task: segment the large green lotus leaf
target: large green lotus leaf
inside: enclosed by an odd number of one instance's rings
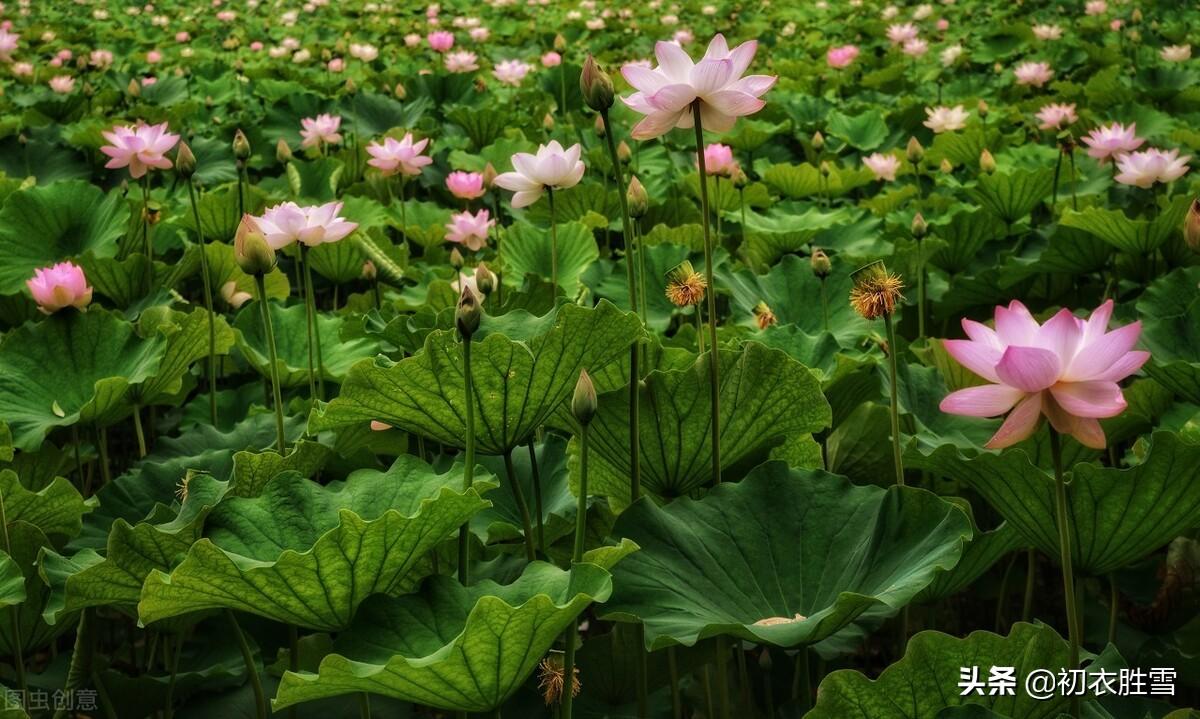
[[[839,197],[859,187],[869,184],[874,178],[869,170],[859,167],[849,168],[831,164],[829,177],[824,177],[817,166],[808,163],[800,165],[778,164],[768,166],[763,173],[763,179],[766,184],[784,196],[794,199],[800,199],[828,193],[832,196]]]
[[[854,670],[840,670],[827,675],[820,684],[814,709],[805,716],[809,719],[932,719],[949,716],[942,711],[948,708],[974,705],[994,711],[996,716],[1018,719],[1055,719],[1067,710],[1068,698],[1055,691],[1050,698],[1033,698],[1025,691],[1024,678],[1036,670],[1048,670],[1056,674],[1068,665],[1068,644],[1048,626],[1016,623],[1007,637],[983,631],[973,632],[964,639],[933,631],[923,631],[910,639],[904,657],[887,668],[875,681]],[[986,681],[992,667],[1016,667],[1016,680],[1014,695],[969,693],[963,696],[956,685],[962,667],[977,667],[980,679]]]
[[[1143,463],[1128,469],[1108,468],[1089,463],[1076,464],[1069,472],[1068,501],[1072,533],[1071,544],[1076,571],[1099,576],[1121,568],[1146,556],[1186,530],[1200,526],[1200,445],[1191,444],[1170,432],[1155,432]],[[927,457],[911,451],[906,461],[915,468],[926,469],[966,483],[982,495],[1028,543],[1055,558],[1059,552],[1053,477],[1033,464],[1023,449],[966,456],[952,446],[942,446]]]
[[[26,521],[10,521],[7,528],[11,560],[18,566],[24,578],[25,601],[14,605],[19,616],[21,644],[26,652],[32,652],[48,644],[54,637],[72,628],[73,622],[61,622],[56,626],[48,625],[42,618],[43,608],[51,592],[39,576],[37,562],[43,548],[51,546],[51,539],[36,526]],[[12,641],[14,635],[13,612],[0,610],[0,646],[6,653],[11,653]]]
[[[235,335],[223,316],[209,313],[202,308],[197,308],[188,313],[178,312],[165,307],[155,307],[143,313],[139,320],[139,330],[145,336],[163,335],[166,339],[166,348],[155,375],[133,391],[141,405],[164,404],[175,404],[185,387],[185,381],[193,364],[209,356],[209,330],[211,317],[213,347],[218,358],[228,354],[234,343]]]
[[[946,246],[932,258],[933,263],[951,273],[965,272],[977,260],[979,253],[987,244],[1004,236],[1004,229],[989,212],[978,209],[956,213],[948,224],[934,226],[935,235],[946,242]]]
[[[203,609],[228,608],[257,614],[285,623],[323,630],[339,629],[348,625],[360,603],[371,594],[410,590],[427,569],[427,553],[488,503],[478,493],[496,486],[481,468],[474,488],[463,490],[461,466],[440,475],[412,455],[401,455],[388,471],[358,470],[345,480],[322,486],[291,472],[275,478],[257,498],[231,498],[216,506],[205,521],[205,537],[194,544],[185,559],[169,575],[156,570],[145,580],[138,612],[144,623]]]
[[[0,549],[0,606],[8,607],[21,604],[26,600],[25,583],[25,578],[20,567],[12,557]]]
[[[924,490],[902,487],[854,486],[847,479],[820,471],[790,469],[779,461],[758,467],[739,483],[724,483],[699,500],[679,499],[661,508],[645,497],[621,514],[612,534],[631,539],[642,548],[614,569],[614,596],[603,614],[610,618],[643,622],[648,650],[680,644],[688,646],[720,634],[782,647],[814,644],[869,618],[894,614],[944,570],[954,567],[971,532],[969,519],[960,509]]]
[[[775,314],[780,325],[793,324],[809,334],[819,334],[826,330],[822,304],[822,283],[828,311],[828,329],[844,347],[853,346],[859,338],[872,332],[871,323],[859,316],[850,305],[847,298],[852,287],[851,268],[840,262],[824,283],[815,276],[807,259],[789,254],[764,274],[756,274],[747,269],[735,271],[719,271],[718,285],[730,290],[734,315],[741,324],[754,325],[753,309],[758,302],[765,302]]]
[[[64,612],[72,612],[91,606],[121,605],[130,608],[137,605],[145,579],[152,570],[169,571],[199,536],[201,524],[207,514],[227,492],[228,483],[215,480],[209,475],[199,474],[186,481],[186,494],[177,514],[164,521],[146,521],[132,525],[120,517],[112,524],[104,555],[87,548],[68,558],[47,548],[39,560],[39,573],[52,591],[42,614],[47,624],[55,624]]]
[[[871,150],[879,147],[888,136],[888,129],[882,113],[877,110],[869,110],[861,114],[852,117],[836,111],[830,114],[828,125],[829,134],[842,140],[852,147],[861,150]]]
[[[86,312],[63,311],[36,323],[28,323],[5,336],[0,348],[0,414],[12,429],[15,446],[25,451],[36,451],[52,428],[82,423],[110,424],[128,413],[131,386],[155,376],[167,344],[162,335],[144,339],[136,335],[133,325],[100,308],[93,308]]]
[[[274,702],[275,710],[314,699],[356,692],[377,693],[450,711],[486,712],[500,705],[524,683],[546,652],[569,625],[591,602],[607,600],[613,586],[609,572],[585,561],[566,571],[540,561],[529,565],[518,580],[503,587],[485,579],[466,588],[448,576],[432,576],[418,594],[397,598],[378,596],[364,603],[349,630],[340,635],[316,674],[285,673]]]
[[[983,531],[976,526],[972,515],[973,535],[971,541],[965,545],[961,559],[954,568],[938,575],[934,580],[915,600],[920,603],[927,603],[947,597],[964,590],[1002,558],[1023,545],[1023,541],[1019,533],[1006,523],[1002,523],[995,530]],[[965,510],[970,511],[970,505],[963,500],[962,504]]]
[[[830,409],[821,392],[820,383],[809,369],[780,351],[751,342],[740,352],[721,350],[721,460],[724,469],[784,439],[815,432],[830,425]],[[711,479],[711,441],[708,354],[685,369],[652,372],[644,379],[640,402],[639,430],[643,489],[665,497],[683,496]],[[629,400],[626,388],[604,393],[599,400],[599,410],[590,426],[589,493],[608,496],[617,506],[629,503]],[[578,486],[578,439],[571,440],[572,484]]]
[[[0,265],[0,294],[13,294],[23,290],[25,281],[32,277],[35,269],[87,253],[99,256],[113,256],[117,250],[117,240],[125,234],[130,211],[118,192],[106,194],[88,182],[74,180],[24,189],[9,196],[0,210],[0,255],[5,259]]]
[[[324,243],[310,249],[307,256],[314,272],[336,283],[348,283],[361,277],[364,263],[366,258],[359,243],[348,237],[348,241],[342,241],[331,243]],[[366,202],[374,205],[380,215],[385,215],[383,208],[372,201],[364,198],[358,198],[357,205],[363,210]],[[341,215],[352,221],[357,221],[353,214],[345,211]],[[365,226],[360,222],[360,227],[365,230]]]
[[[549,281],[552,276],[552,243],[549,229],[544,230],[527,223],[518,223],[505,228],[504,241],[500,245],[499,255],[505,271],[504,277],[508,284],[519,287],[525,275],[532,274]],[[578,221],[558,224],[557,252],[558,258],[558,283],[569,297],[575,296],[579,289],[581,275],[599,256],[599,250],[590,230]]]
[[[756,270],[765,270],[782,257],[805,250],[808,246],[824,237],[832,241],[851,243],[858,236],[871,236],[878,233],[879,221],[854,208],[844,207],[826,212],[814,207],[787,209],[782,205],[776,205],[777,209],[765,215],[748,210],[746,220],[747,239],[739,250],[745,262]]]
[[[503,454],[525,441],[572,392],[581,370],[596,371],[628,355],[628,347],[643,335],[639,319],[631,313],[623,313],[610,303],[602,300],[594,309],[567,304],[540,319],[520,310],[487,320],[504,328],[474,340],[472,355],[477,447],[484,454]],[[465,442],[465,420],[462,345],[454,331],[436,330],[428,335],[421,353],[396,363],[380,358],[354,365],[336,398],[310,418],[311,432],[375,420],[463,449]]]
[[[208,262],[214,296],[219,298],[222,287],[232,281],[238,291],[249,293],[256,301],[259,297],[254,278],[241,270],[236,261],[233,247],[228,244],[209,241],[205,246],[205,252]],[[265,275],[264,280],[268,298],[283,299],[288,298],[290,287],[287,275],[277,267]]]
[[[1144,319],[1143,345],[1152,353],[1152,361],[1147,367],[1147,373],[1165,386],[1194,403],[1200,403],[1200,306],[1200,267],[1177,268],[1165,276],[1158,278],[1147,287],[1137,303],[1138,314]]]
[[[281,387],[293,387],[305,385],[308,380],[308,341],[306,308],[300,303],[285,307],[277,303],[269,303],[278,356],[277,366]],[[317,312],[316,322],[321,350],[321,363],[326,381],[341,382],[357,361],[379,354],[380,346],[373,338],[362,336],[343,341],[341,334],[346,321],[339,316]],[[240,332],[237,342],[239,350],[249,363],[265,377],[269,376],[269,352],[262,325],[260,310],[256,302],[250,302],[234,318],[234,328]]]
[[[1089,207],[1080,211],[1066,210],[1059,223],[1064,226],[1080,229],[1106,242],[1122,252],[1143,255],[1152,253],[1177,233],[1190,204],[1189,197],[1180,196],[1159,212],[1153,220],[1131,219],[1118,209],[1105,209],[1101,207]]]
[[[980,176],[976,187],[970,191],[971,196],[982,206],[1010,225],[1026,216],[1050,194],[1053,188],[1053,170],[1048,168],[1033,170],[1017,169],[1007,173],[998,173]]]
[[[20,521],[33,525],[47,535],[55,537],[72,537],[80,531],[83,517],[91,508],[68,480],[58,477],[38,492],[30,491],[23,486],[15,472],[7,469],[0,472],[0,494],[3,498],[5,515],[9,523]]]

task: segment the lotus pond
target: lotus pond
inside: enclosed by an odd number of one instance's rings
[[[0,717],[490,718],[817,719],[1184,719],[1200,704],[1200,206],[1194,160],[1200,148],[1200,71],[1191,57],[1199,14],[1186,3],[1150,0],[892,3],[881,0],[414,1],[168,0],[149,2],[5,0],[0,11]]]

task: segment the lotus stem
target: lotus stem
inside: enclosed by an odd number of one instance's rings
[[[1060,145],[1053,176],[1052,204],[1051,207],[1051,217],[1053,217],[1055,208],[1057,204],[1059,182],[1063,158],[1063,151]]]
[[[820,277],[820,293],[822,308],[823,328],[824,332],[829,332],[829,315],[827,291],[827,281],[825,277]]]
[[[95,639],[93,623],[94,608],[88,607],[81,611],[71,658],[67,671],[65,690],[72,691],[82,686],[87,678],[92,676],[91,665],[95,649]],[[53,719],[66,719],[68,713],[65,707],[56,709]]]
[[[720,176],[718,175],[713,177],[714,197],[714,213],[716,222],[715,233],[717,243],[720,243],[722,237],[721,196]]]
[[[1076,166],[1073,147],[1067,152],[1070,166],[1071,180],[1072,210],[1078,211],[1077,194],[1077,181]]]
[[[668,648],[667,653],[669,675],[672,703],[672,719],[682,719],[683,715],[683,710],[679,682],[678,662],[676,650],[673,646]]]
[[[215,340],[215,318],[213,304],[211,280],[204,237],[193,180],[189,177],[187,181],[189,197],[196,229],[200,258],[204,302],[208,317],[209,352],[208,367],[210,417],[212,424],[216,426],[218,422],[217,407],[217,394]]]
[[[246,174],[245,162],[240,159],[236,161],[236,171],[238,184],[237,189],[238,212],[240,217],[244,216],[246,212],[245,205],[245,196]],[[235,84],[240,88],[240,82]]]
[[[746,241],[745,230],[745,208],[744,187],[738,187],[739,197],[740,229],[740,243],[743,247]]]
[[[278,359],[264,276],[260,275],[255,275],[262,324],[268,347],[269,371],[276,424],[277,440],[277,448],[280,455],[284,456],[286,444],[281,393],[278,375]]]
[[[473,474],[475,462],[476,438],[473,375],[471,361],[471,348],[472,342],[470,336],[464,336],[463,341],[463,363],[466,417],[466,437],[464,479],[464,491],[469,491],[473,485]],[[469,521],[460,527],[458,542],[458,580],[465,586],[469,584],[469,562],[470,558],[469,533]],[[421,449],[422,458],[424,453]]]
[[[642,236],[637,224],[631,222],[631,228],[633,232],[637,249],[638,265],[638,271],[639,297],[641,316],[644,325],[646,323],[648,314],[648,298],[646,284],[647,271],[646,262],[646,250]]]
[[[538,550],[546,556],[546,548],[544,531],[543,508],[542,491],[535,447],[535,441],[532,436],[527,445],[529,453],[534,494]]]
[[[807,646],[801,646],[798,651],[796,657],[795,674],[793,682],[793,699],[798,700],[801,711],[807,710],[811,704],[812,693],[808,651]]]
[[[553,188],[547,187],[547,194],[549,206],[550,218],[551,240],[551,274],[552,283],[555,293],[557,293],[558,283],[557,230]]]
[[[112,479],[108,453],[107,432],[106,428],[98,428],[98,440],[102,481],[105,486],[110,483]]]
[[[1115,644],[1116,639],[1119,603],[1119,593],[1115,575],[1110,573],[1108,578],[1110,593],[1110,609],[1109,616],[1108,635],[1107,639],[1109,644]]]
[[[13,656],[13,661],[18,687],[24,697],[28,694],[22,638],[20,615],[21,604],[14,604],[9,607],[12,626],[12,640],[10,646]],[[5,497],[0,491],[0,525],[5,553],[11,557],[12,551],[8,527]]]
[[[890,381],[890,407],[893,454],[897,486],[904,486],[904,471],[901,448],[901,440],[899,420],[897,354],[898,349],[896,339],[893,312],[885,312],[884,317],[888,346],[887,351]]]
[[[582,562],[585,542],[589,443],[588,442],[588,423],[582,423],[580,433],[580,483],[577,501],[577,511],[572,558],[573,564]],[[564,659],[564,686],[561,703],[561,719],[571,719],[573,696],[572,688],[575,669],[575,651],[578,640],[578,623],[577,619],[570,622],[565,640]]]
[[[181,633],[176,640],[174,646],[174,651],[171,656],[169,672],[170,672],[164,704],[164,715],[165,719],[171,719],[173,712],[173,700],[175,688],[177,681],[178,667],[184,642],[184,635]]]
[[[257,665],[250,647],[233,611],[226,608],[224,611],[240,649],[255,698],[256,716],[260,719],[267,719],[268,709]]]
[[[133,407],[132,415],[135,432],[138,448],[139,458],[144,458],[147,453],[147,447],[140,412],[140,406],[136,404]]]
[[[366,692],[362,692],[360,695],[360,715],[361,719],[371,719],[370,695]]]
[[[398,176],[398,190],[401,214],[402,234],[407,243],[407,229],[406,212],[405,189],[405,179],[403,175]]]
[[[706,175],[700,100],[696,99],[692,104],[701,193],[701,211],[707,288],[706,292],[710,341],[709,352],[709,371],[710,377],[712,476],[714,485],[721,483],[720,447],[719,360],[717,337],[717,317],[713,268],[713,245],[709,224],[709,216],[710,210],[707,189],[704,179]]]
[[[923,240],[920,238],[916,238],[918,258],[917,262],[918,304],[918,340],[923,340],[926,335],[926,275],[925,260],[923,254]]]
[[[1035,549],[1029,549],[1027,552],[1027,573],[1025,590],[1022,608],[1022,621],[1027,622],[1031,620],[1035,585],[1035,581],[1037,566],[1037,553]]]
[[[531,562],[535,560],[536,556],[533,538],[533,532],[529,509],[523,490],[513,468],[512,455],[511,450],[507,450],[504,455],[505,468],[512,492],[522,518],[525,547],[527,560]]]
[[[316,319],[315,296],[313,292],[311,265],[307,256],[308,252],[308,245],[300,244],[300,256],[303,267],[307,317],[308,345],[308,362],[310,393],[313,398],[324,399],[324,388],[323,369],[321,359],[320,337]]]
[[[151,176],[148,171],[142,178],[142,194],[143,202],[142,215],[143,245],[147,260],[146,280],[148,293],[152,292],[154,279],[153,256],[153,246],[150,234],[150,214],[149,210],[150,192],[150,180]]]
[[[1055,486],[1056,515],[1059,537],[1060,553],[1070,648],[1068,669],[1077,669],[1079,665],[1080,643],[1078,612],[1076,601],[1067,498],[1067,487],[1062,466],[1061,438],[1053,426],[1049,427],[1051,453],[1054,468]],[[1070,713],[1074,716],[1079,716],[1079,700],[1077,695],[1072,695]]]
[[[715,670],[716,676],[717,693],[719,704],[719,718],[724,719],[731,719],[731,706],[727,668],[729,648],[728,639],[723,635],[718,635],[716,639],[716,666]]]

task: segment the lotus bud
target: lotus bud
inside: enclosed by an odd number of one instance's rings
[[[485,167],[482,173],[483,181],[484,186],[490,189],[493,185],[494,181],[498,174],[495,168],[491,162],[488,162]]]
[[[250,143],[240,128],[235,131],[232,147],[235,160],[244,161],[250,157],[251,151]]]
[[[636,176],[631,176],[626,195],[628,208],[631,218],[636,219],[640,218],[645,215],[648,208],[648,195],[644,187]]]
[[[364,261],[361,272],[362,278],[368,281],[374,281],[377,277],[378,272],[375,264],[369,259]]]
[[[270,246],[250,215],[246,214],[242,219],[236,232],[234,244],[235,258],[242,271],[250,275],[261,276],[271,271],[276,266],[276,259],[275,252]]]
[[[490,295],[494,291],[496,284],[496,275],[487,267],[486,263],[481,261],[475,268],[475,275],[476,285],[481,293],[486,297]]]
[[[555,126],[555,121],[553,115],[549,113],[546,113],[543,118],[542,125],[544,130],[548,132],[553,130]]]
[[[560,33],[555,36],[553,45],[555,50],[561,53],[565,50],[567,46],[567,42],[565,37]]]
[[[943,158],[939,165],[939,169],[942,173],[947,174],[951,173],[953,170],[953,166],[948,158]]]
[[[584,63],[580,79],[580,86],[585,103],[592,109],[598,112],[605,112],[613,105],[615,94],[614,86],[611,77],[601,68],[590,53]]]
[[[853,286],[849,297],[851,305],[857,313],[865,319],[870,320],[893,314],[897,301],[903,300],[900,290],[904,287],[900,277],[888,271],[883,261],[876,261],[852,273]]]
[[[731,172],[731,182],[735,189],[741,190],[745,188],[749,183],[748,177],[740,165],[736,165]]]
[[[276,150],[276,160],[285,164],[291,161],[293,157],[293,155],[287,142],[282,138],[280,138],[277,143]]]
[[[981,171],[988,174],[995,172],[997,167],[996,162],[990,151],[985,148],[980,154],[979,165]]]
[[[471,337],[478,328],[482,313],[482,309],[478,299],[470,287],[464,284],[457,304],[455,316],[455,325],[465,341],[469,341]]]
[[[914,238],[920,240],[927,234],[927,224],[923,216],[920,212],[917,212],[914,217],[911,224],[911,233]]]
[[[450,252],[449,259],[451,265],[456,271],[461,270],[464,265],[464,259],[457,247]]]
[[[831,274],[832,268],[831,260],[822,248],[813,248],[810,260],[812,270],[815,276],[822,280],[826,278]]]
[[[989,106],[986,101],[981,99],[978,103],[977,108],[978,113],[981,119],[986,119],[989,113]]]
[[[356,94],[358,88],[353,78],[347,78],[344,84],[344,90],[346,93],[351,95]]]
[[[811,139],[811,143],[814,150],[819,151],[823,149],[825,143],[824,138],[821,132],[817,130],[813,135]]]
[[[924,148],[915,136],[910,138],[906,148],[906,155],[909,162],[915,165],[923,159],[924,155]]]
[[[606,130],[603,117],[597,114],[594,124],[594,130],[598,138],[603,138],[606,134]]]
[[[1194,199],[1185,218],[1184,233],[1185,240],[1189,248],[1194,252],[1200,254],[1200,199]]]
[[[773,667],[773,663],[770,650],[764,646],[759,655],[758,664],[760,669],[769,674]]]
[[[827,177],[831,174],[832,170],[831,164],[827,161],[822,161],[819,167],[819,170],[823,177]]]
[[[581,425],[586,426],[590,423],[596,413],[598,401],[596,391],[593,383],[585,368],[581,369],[579,378],[575,387],[571,404],[572,414]]]
[[[1140,8],[1135,8],[1131,14],[1130,21],[1135,24],[1141,23],[1143,19],[1143,14]]]
[[[632,152],[628,144],[623,140],[617,145],[617,154],[619,162],[623,164],[628,164],[632,158]]]
[[[133,97],[140,97],[141,93],[141,87],[136,78],[132,78],[127,87],[127,93]]]
[[[189,179],[194,175],[196,168],[196,158],[187,143],[181,140],[178,147],[175,163],[176,169],[180,176],[185,179]]]
[[[407,94],[405,86],[401,83],[397,82],[393,89],[393,95],[399,100],[404,100]]]

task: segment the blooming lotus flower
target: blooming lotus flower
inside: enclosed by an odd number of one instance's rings
[[[931,4],[925,3],[917,6],[914,10],[912,15],[913,19],[920,21],[926,19],[931,16],[933,12],[933,8]]]
[[[1164,60],[1170,62],[1184,62],[1191,58],[1191,45],[1175,45],[1173,46],[1165,46],[1160,51],[1160,57]]]
[[[36,270],[34,276],[26,281],[26,285],[37,303],[41,312],[48,315],[70,306],[82,310],[91,302],[93,290],[87,283],[83,270],[78,266],[69,261],[56,264],[50,267]]]
[[[1057,25],[1051,24],[1037,24],[1032,27],[1032,31],[1036,38],[1045,41],[1051,41],[1060,39],[1063,32],[1062,28]]]
[[[1141,146],[1146,140],[1136,137],[1136,123],[1132,123],[1127,127],[1118,122],[1108,126],[1101,126],[1094,129],[1086,136],[1081,138],[1082,143],[1089,147],[1087,154],[1104,164],[1107,160],[1123,153],[1131,152]]]
[[[190,33],[186,31],[181,31],[176,33],[175,38],[176,42],[181,43],[188,43],[191,39]]]
[[[1139,370],[1151,354],[1133,350],[1142,329],[1139,321],[1108,332],[1107,327],[1114,305],[1110,299],[1083,321],[1064,308],[1041,326],[1022,303],[1014,300],[1008,307],[995,308],[995,329],[965,318],[961,323],[969,339],[943,341],[948,353],[967,368],[990,383],[953,392],[941,401],[941,411],[968,416],[993,417],[1008,414],[1006,421],[985,446],[995,449],[1007,447],[1032,436],[1044,414],[1056,431],[1073,436],[1083,445],[1102,450],[1107,442],[1098,419],[1116,416],[1127,407],[1118,383]]]
[[[97,49],[90,52],[89,57],[89,63],[94,67],[101,70],[106,69],[112,65],[114,61],[114,57],[112,52],[104,49]]]
[[[333,73],[341,73],[345,68],[345,61],[341,58],[332,58],[327,64],[326,66],[329,71]]]
[[[1146,188],[1151,187],[1155,182],[1168,183],[1184,175],[1189,169],[1187,165],[1190,156],[1179,157],[1177,149],[1166,151],[1151,148],[1145,151],[1123,153],[1115,156],[1118,172],[1115,178],[1118,183]]]
[[[490,36],[490,30],[485,27],[478,27],[470,29],[468,34],[473,41],[480,43],[485,42]]]
[[[514,171],[499,174],[493,182],[498,186],[513,191],[512,207],[519,208],[530,205],[537,201],[546,189],[558,190],[572,187],[580,181],[585,170],[584,163],[580,161],[581,147],[578,143],[565,150],[556,140],[546,145],[540,145],[535,156],[528,153],[517,153],[512,156]]]
[[[886,33],[889,40],[896,45],[901,45],[918,37],[919,31],[917,27],[911,23],[904,23],[902,24],[893,24],[888,27]]]
[[[454,44],[454,37],[453,33],[446,31],[436,31],[431,33],[426,37],[430,47],[435,51],[441,53],[450,50]]]
[[[14,76],[21,77],[28,77],[32,75],[34,69],[32,64],[28,62],[17,62],[12,64],[11,71]]]
[[[1015,67],[1013,72],[1016,79],[1017,84],[1040,87],[1050,80],[1054,73],[1047,62],[1024,62]]]
[[[704,148],[705,169],[708,175],[729,176],[737,165],[733,155],[733,150],[729,146],[717,143],[711,143]]]
[[[405,46],[410,48],[418,46],[421,42],[421,35],[414,33],[409,33],[404,36],[404,40]]]
[[[656,44],[655,52],[659,65],[651,70],[631,63],[622,66],[622,74],[636,92],[623,100],[629,107],[647,116],[632,129],[632,137],[642,140],[657,137],[675,127],[688,128],[693,126],[692,102],[699,101],[703,126],[711,131],[724,132],[733,128],[736,118],[757,112],[765,104],[760,98],[776,81],[776,77],[760,75],[741,77],[753,59],[758,44],[754,41],[746,42],[730,51],[724,37],[719,34],[714,37],[700,63],[695,63],[679,46],[661,41]]]
[[[940,32],[945,33],[949,29],[950,25],[949,20],[945,18],[940,18],[935,25]]]
[[[349,49],[350,55],[364,62],[373,62],[378,56],[378,50],[374,45],[366,44],[351,43]]]
[[[339,215],[344,203],[332,202],[317,206],[302,207],[291,201],[266,209],[262,216],[248,216],[271,248],[278,251],[295,242],[299,242],[309,247],[341,240],[357,228],[357,223],[347,221]]]
[[[829,48],[826,55],[827,63],[831,68],[838,69],[844,68],[852,64],[860,53],[859,47],[853,45],[846,45],[842,46]]]
[[[164,155],[179,141],[179,135],[167,132],[169,125],[165,122],[158,125],[116,126],[109,131],[103,131],[102,136],[110,143],[99,148],[101,152],[111,158],[104,166],[109,169],[129,167],[130,176],[135,179],[143,177],[149,168],[168,169],[172,167],[172,162]]]
[[[519,86],[532,68],[530,65],[518,60],[506,60],[495,65],[493,72],[493,76],[502,83],[512,86]]]
[[[917,37],[907,41],[903,45],[902,50],[905,54],[915,58],[925,55],[928,51],[928,43],[924,40]]]
[[[862,159],[864,165],[872,172],[876,180],[893,181],[896,179],[896,175],[901,163],[897,156],[890,154],[874,153]]]
[[[8,27],[0,27],[0,59],[6,62],[10,60],[12,54],[19,46],[20,34],[10,32]]]
[[[314,118],[305,118],[301,119],[302,129],[300,133],[302,138],[301,147],[306,148],[315,147],[324,144],[337,144],[341,142],[342,138],[338,132],[342,117],[323,113]]]
[[[1058,130],[1070,125],[1078,120],[1075,110],[1076,106],[1074,103],[1068,104],[1055,104],[1044,105],[1035,115],[1040,122],[1039,128],[1043,130]]]
[[[480,197],[485,193],[483,177],[481,173],[456,171],[448,174],[445,181],[447,188],[456,198],[469,200]]]
[[[447,71],[454,73],[460,73],[473,72],[478,70],[477,57],[475,53],[466,51],[446,53],[444,59],[444,64]]]
[[[940,60],[943,66],[948,67],[954,64],[963,53],[964,49],[961,44],[955,44],[944,49],[940,54]]]
[[[1090,16],[1099,15],[1108,11],[1107,3],[1103,0],[1089,0],[1085,5],[1085,14]]]
[[[1123,21],[1119,19],[1112,19],[1109,24],[1110,30],[1114,31],[1119,31],[1123,25]]]
[[[554,51],[549,51],[541,56],[541,64],[546,68],[550,68],[555,67],[561,64],[562,59],[560,54]]]
[[[57,94],[69,94],[75,89],[75,78],[67,75],[60,75],[52,78],[48,83],[50,88]]]
[[[490,228],[495,225],[495,220],[489,219],[489,210],[483,209],[475,214],[465,211],[452,215],[449,223],[445,226],[447,231],[446,240],[450,242],[463,245],[473,251],[478,251],[486,245]]]
[[[966,121],[969,117],[969,113],[965,111],[962,105],[958,105],[952,108],[941,106],[934,108],[924,108],[928,118],[922,123],[934,132],[939,134],[943,132],[959,130],[965,127]]]
[[[380,170],[385,177],[400,174],[408,176],[420,175],[423,167],[433,162],[431,158],[422,154],[429,142],[428,138],[414,142],[412,133],[408,133],[400,140],[390,137],[384,138],[383,143],[373,142],[367,145],[366,150],[371,157],[367,164]]]

